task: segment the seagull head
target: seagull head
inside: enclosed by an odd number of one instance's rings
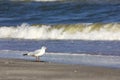
[[[48,48],[44,46],[41,46],[43,47],[41,48],[46,50]]]

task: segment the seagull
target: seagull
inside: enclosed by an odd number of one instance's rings
[[[22,55],[25,56],[29,56],[36,57],[36,61],[39,62],[40,60],[40,58],[39,57],[45,54],[45,50],[48,49],[44,46],[42,46],[41,49],[35,50],[34,52],[30,52]]]

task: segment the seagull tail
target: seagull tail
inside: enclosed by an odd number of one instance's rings
[[[29,54],[23,54],[23,56],[27,56]]]

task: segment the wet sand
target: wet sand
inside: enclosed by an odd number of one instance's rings
[[[86,66],[80,65],[76,65],[60,64],[55,63],[41,62],[37,62],[24,60],[16,59],[2,59],[1,57],[0,62],[0,80],[120,80],[120,69],[107,68],[101,67]]]

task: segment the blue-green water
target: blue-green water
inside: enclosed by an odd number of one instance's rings
[[[120,9],[120,4],[114,4],[106,3],[107,4],[101,3],[92,4],[86,3],[82,3],[78,1],[70,2],[71,1],[59,2],[40,2],[36,2],[29,1],[31,2],[13,1],[6,1],[2,0],[4,1],[0,1],[0,25],[19,25],[23,23],[36,24],[65,24],[88,23],[104,22],[104,23],[108,22],[106,23],[116,22],[120,22]],[[119,3],[119,1],[117,2]]]

